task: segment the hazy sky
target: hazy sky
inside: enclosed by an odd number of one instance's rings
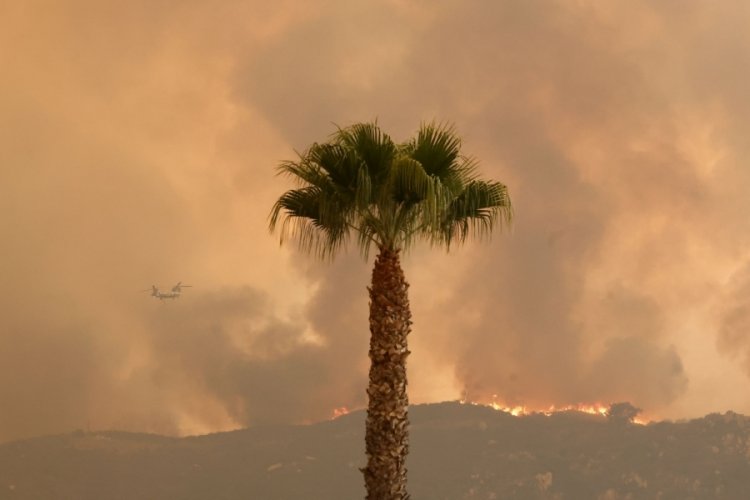
[[[533,406],[628,400],[658,418],[682,418],[731,409],[750,414],[750,110],[750,4],[743,0],[513,0],[159,1],[26,1],[0,5],[0,404],[0,440],[92,427],[180,434],[212,431],[265,422],[306,422],[330,417],[334,408],[364,406],[367,365],[367,294],[370,266],[353,251],[328,264],[306,257],[267,232],[267,215],[275,198],[292,185],[274,176],[274,166],[343,125],[375,119],[397,142],[406,139],[424,120],[455,122],[467,152],[480,158],[483,175],[507,183],[517,211],[513,230],[448,254],[421,245],[404,259],[414,317],[409,369],[411,401],[424,402],[461,398]],[[181,281],[194,285],[177,302],[162,304],[138,290]]]

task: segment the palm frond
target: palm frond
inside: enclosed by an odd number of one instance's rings
[[[415,138],[407,143],[405,149],[408,155],[421,163],[428,174],[441,178],[451,174],[451,171],[455,168],[460,157],[461,140],[452,127],[446,124],[429,123],[421,126]]]
[[[449,248],[452,243],[463,243],[469,235],[487,236],[498,223],[508,223],[512,215],[512,209],[506,186],[500,183],[484,181],[477,175],[477,160],[461,153],[461,140],[451,126],[440,124],[423,124],[414,138],[398,146],[374,123],[364,123],[338,129],[327,143],[314,143],[295,161],[282,162],[278,168],[279,173],[293,177],[301,187],[282,194],[273,207],[268,221],[273,231],[281,220],[281,241],[294,236],[304,250],[330,256],[346,242],[351,231],[355,231],[361,253],[366,257],[372,245],[394,249],[407,249],[419,236]]]
[[[358,172],[361,166],[361,162],[356,157],[349,149],[338,144],[332,143],[327,143],[323,144],[315,144],[305,153],[305,161],[315,165],[323,171],[330,179],[331,185],[336,187],[341,194],[348,193],[353,194],[357,181]]]
[[[296,181],[299,186],[317,186],[322,189],[331,188],[331,180],[327,173],[321,169],[320,165],[311,161],[301,154],[299,161],[283,161],[277,168],[277,175],[284,175],[289,177]]]
[[[354,193],[355,204],[359,210],[366,210],[372,202],[373,194],[373,188],[370,174],[367,168],[361,167],[358,171],[358,175]]]
[[[489,235],[497,222],[508,224],[512,218],[512,204],[505,185],[498,182],[489,182],[475,179],[466,185],[464,189],[446,208],[443,215],[440,231],[432,234],[433,239],[448,246],[453,242],[463,243],[470,234],[480,237],[484,237]]]
[[[433,179],[425,170],[420,162],[410,157],[400,157],[394,164],[390,170],[386,188],[387,196],[398,203],[418,203],[426,199],[430,194],[431,187],[434,183]]]
[[[298,241],[300,248],[307,252],[314,252],[322,256],[332,256],[345,241],[348,236],[349,226],[347,220],[347,215],[335,198],[325,191],[316,186],[310,186],[287,191],[277,200],[272,209],[269,219],[269,228],[274,231],[281,217],[280,243],[291,237]]]
[[[386,177],[397,151],[397,147],[388,135],[382,132],[376,123],[360,123],[347,128],[340,128],[334,136],[334,140],[357,155],[358,159],[366,166],[370,178],[378,183]]]

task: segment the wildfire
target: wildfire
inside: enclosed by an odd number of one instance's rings
[[[333,409],[332,411],[332,415],[331,420],[335,419],[348,414],[349,413],[349,409],[347,407],[343,406],[342,407],[338,407]]]
[[[606,416],[609,407],[597,403],[593,404],[580,404],[560,406],[556,406],[552,405],[546,408],[540,409],[532,409],[526,406],[505,406],[493,401],[492,403],[484,405],[499,411],[503,411],[511,414],[515,416],[522,416],[539,413],[549,416],[558,412],[574,411],[596,415]]]
[[[497,411],[505,412],[517,417],[539,414],[550,416],[556,413],[567,412],[571,411],[578,412],[605,417],[608,417],[610,406],[600,403],[586,403],[572,404],[561,406],[552,405],[548,407],[544,408],[531,407],[523,405],[518,405],[512,406],[499,403],[494,395],[492,402],[474,402],[463,399],[459,401],[462,404],[467,404],[477,406],[483,406],[491,408]],[[350,410],[344,406],[332,409],[330,420],[334,420],[350,413]],[[637,416],[631,420],[634,424],[645,425],[652,420],[641,418]]]
[[[555,413],[573,411],[606,417],[608,416],[609,406],[601,403],[583,403],[560,406],[551,405],[545,408],[533,408],[523,405],[518,405],[512,406],[499,403],[495,400],[497,396],[493,395],[493,400],[489,403],[480,403],[461,400],[461,404],[469,404],[489,407],[495,410],[505,412],[517,417],[535,414],[543,414],[547,416],[551,416]],[[635,417],[632,422],[643,426],[649,421]]]

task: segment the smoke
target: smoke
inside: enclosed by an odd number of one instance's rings
[[[737,411],[750,411],[741,370],[747,363],[745,297],[750,226],[747,196],[748,77],[750,40],[744,27],[750,11],[740,0],[711,5],[679,2],[456,2],[334,2],[223,2],[221,6],[132,2],[124,6],[79,1],[58,5],[36,2],[4,6],[0,15],[0,57],[5,71],[0,94],[0,214],[3,288],[0,292],[0,441],[91,426],[171,433],[205,432],[264,422],[302,422],[327,418],[336,406],[362,407],[367,369],[367,264],[352,251],[331,264],[317,262],[267,235],[267,214],[274,200],[289,184],[273,176],[273,166],[342,125],[375,118],[397,141],[407,138],[422,120],[453,121],[486,176],[508,184],[517,212],[512,230],[450,253],[420,246],[403,259],[415,318],[410,365],[411,401],[419,402],[460,397],[532,405],[628,400],[656,416],[695,416],[729,400]],[[194,285],[178,301],[162,304],[137,290],[181,281]],[[720,390],[708,382],[712,373],[730,369]]]
[[[717,341],[719,349],[734,359],[739,358],[744,371],[750,375],[750,268],[746,265],[732,275],[722,301],[716,312],[719,324],[719,333]]]
[[[414,352],[428,348],[433,363],[455,367],[456,385],[477,401],[496,395],[508,402],[541,405],[627,399],[663,415],[691,387],[681,352],[691,351],[680,336],[693,309],[712,303],[703,290],[717,290],[737,245],[726,226],[727,219],[742,228],[725,196],[734,171],[733,154],[724,137],[740,124],[727,125],[724,115],[736,97],[733,85],[722,78],[708,84],[700,71],[708,64],[727,74],[748,45],[727,10],[640,3],[620,6],[568,2],[445,3],[419,12],[430,20],[402,30],[413,10],[392,9],[397,22],[385,24],[377,6],[355,16],[359,23],[341,24],[337,16],[352,9],[333,3],[318,20],[280,39],[243,74],[265,69],[265,79],[241,80],[241,95],[264,111],[295,145],[319,139],[321,109],[335,109],[344,123],[370,115],[404,135],[403,124],[434,118],[455,120],[482,161],[484,173],[509,184],[517,210],[513,234],[499,237],[490,247],[466,249],[471,265],[451,263],[462,268],[439,282],[434,272],[418,270],[411,289],[415,305]],[[366,42],[374,36],[398,45],[385,64],[377,64],[377,49]],[[417,249],[408,265],[450,267]],[[727,23],[732,47],[709,37]],[[726,102],[712,92],[727,85]],[[420,292],[441,297],[418,298]],[[359,72],[363,60],[373,63]]]
[[[225,410],[233,422],[245,425],[262,423],[316,421],[329,418],[333,408],[348,403],[352,396],[345,391],[346,380],[353,380],[357,364],[351,355],[341,356],[341,347],[346,345],[347,330],[324,330],[319,334],[311,335],[301,317],[283,320],[273,315],[269,298],[257,290],[246,288],[197,293],[184,299],[184,309],[170,308],[155,309],[148,319],[152,357],[159,362],[152,367],[151,377],[170,390],[189,387],[190,391],[202,393],[203,399],[212,400]],[[361,382],[353,393],[362,392]]]

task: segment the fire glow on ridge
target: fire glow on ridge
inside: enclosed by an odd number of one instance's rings
[[[602,403],[580,403],[561,406],[551,405],[545,408],[533,408],[523,405],[509,405],[497,402],[497,396],[493,394],[493,401],[488,403],[468,401],[464,399],[460,400],[460,404],[468,404],[476,406],[482,406],[490,408],[510,414],[516,417],[526,416],[536,414],[542,414],[546,416],[550,416],[556,413],[560,413],[572,411],[605,417],[609,417],[609,406]],[[636,417],[631,422],[640,425],[645,425],[650,421],[642,418]]]

